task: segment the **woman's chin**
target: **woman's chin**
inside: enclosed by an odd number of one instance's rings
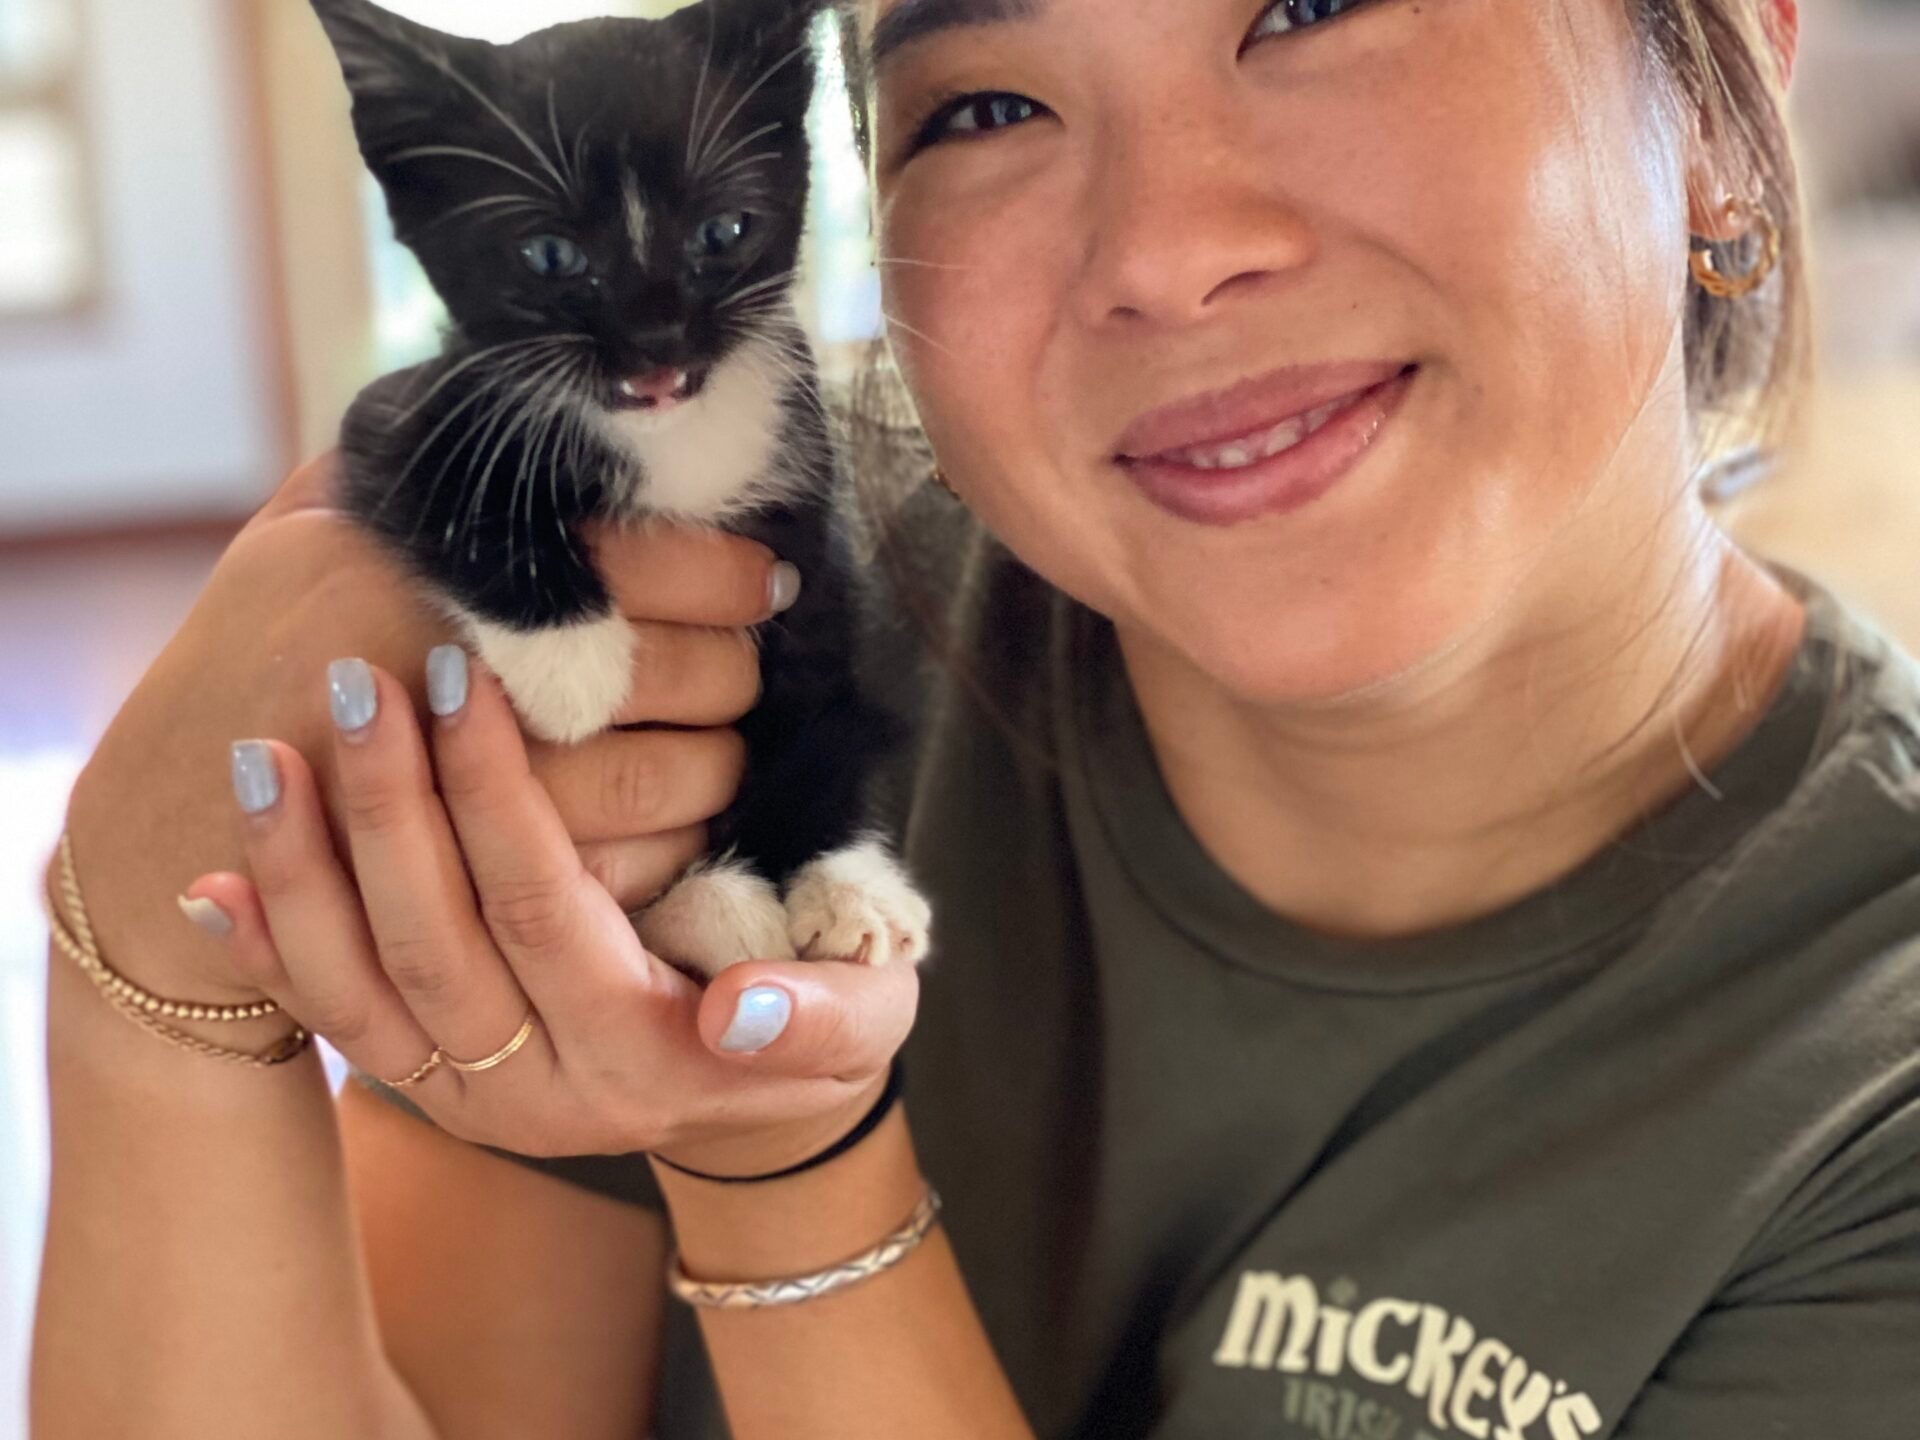
[[[1472,630],[1472,616],[1452,613],[1450,605],[1423,606],[1409,602],[1405,591],[1338,596],[1326,589],[1302,591],[1313,599],[1275,595],[1263,603],[1169,604],[1135,626],[1126,625],[1147,648],[1177,662],[1238,703],[1262,708],[1323,707],[1366,696],[1376,697],[1426,674]]]

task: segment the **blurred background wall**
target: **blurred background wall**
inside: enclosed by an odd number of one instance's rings
[[[76,768],[131,684],[183,615],[231,530],[297,458],[323,449],[357,387],[432,345],[436,306],[407,257],[392,242],[352,146],[341,79],[305,0],[0,0],[0,1440],[22,1435],[24,1365],[46,1172],[41,1001],[45,950],[35,886]],[[1805,43],[1796,84],[1796,118],[1813,198],[1822,377],[1804,446],[1726,513],[1748,543],[1819,574],[1920,650],[1920,57],[1920,0],[1803,0]],[[830,84],[816,112],[819,170],[802,309],[834,365],[878,327],[877,287],[868,263],[865,183]],[[500,40],[566,18],[675,9],[675,0],[388,0],[393,8],[443,28]]]

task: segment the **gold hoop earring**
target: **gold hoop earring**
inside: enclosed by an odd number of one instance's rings
[[[1782,236],[1779,228],[1763,208],[1754,204],[1729,200],[1725,213],[1732,218],[1744,212],[1752,218],[1761,233],[1761,253],[1746,273],[1736,276],[1723,275],[1717,268],[1710,241],[1691,251],[1689,261],[1692,278],[1707,294],[1720,299],[1738,299],[1749,295],[1760,288],[1777,266],[1782,248]]]

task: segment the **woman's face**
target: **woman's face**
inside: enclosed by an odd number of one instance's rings
[[[1686,443],[1680,329],[1686,270],[1685,156],[1621,0],[869,0],[863,29],[876,47],[875,148],[886,304],[924,423],[950,475],[987,524],[1033,567],[1143,643],[1185,660],[1243,700],[1267,704],[1351,695],[1445,651],[1517,594],[1536,600],[1501,612],[1558,618],[1672,501]]]

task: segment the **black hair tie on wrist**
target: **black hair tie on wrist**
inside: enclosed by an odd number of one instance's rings
[[[651,1158],[675,1172],[708,1182],[727,1184],[761,1183],[792,1177],[823,1165],[852,1149],[876,1129],[901,1098],[904,1080],[903,1064],[897,1055],[890,1068],[887,1083],[869,1111],[846,1135],[824,1150],[810,1158],[780,1170],[760,1175],[732,1176],[713,1174],[686,1167],[655,1153]]]

